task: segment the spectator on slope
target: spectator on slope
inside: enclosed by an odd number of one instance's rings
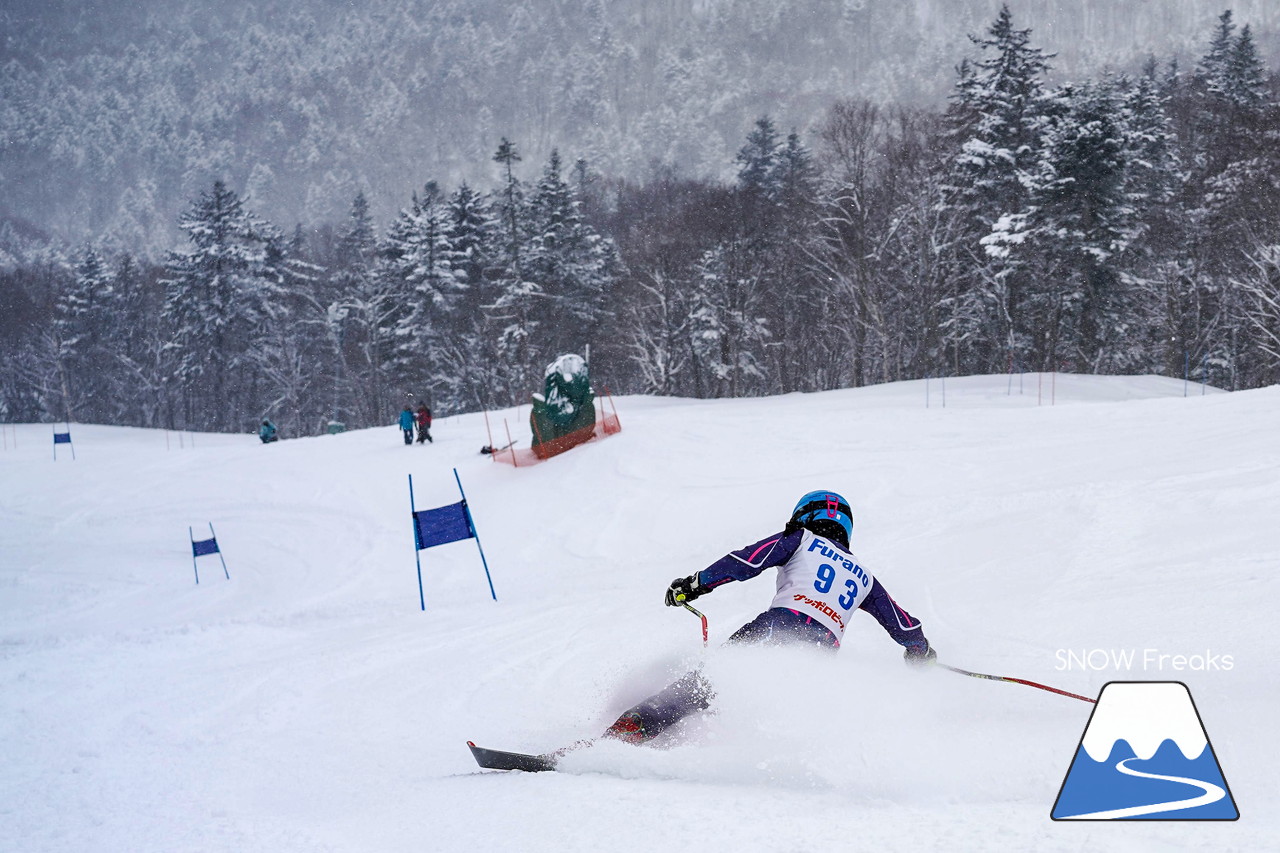
[[[278,432],[276,426],[268,419],[264,419],[260,427],[258,432],[261,442],[265,444],[278,441]]]
[[[425,403],[420,403],[417,411],[418,443],[425,441],[434,443],[429,431],[432,420],[431,412]]]
[[[410,406],[406,404],[399,416],[399,426],[403,434],[404,444],[407,446],[412,444],[414,440],[415,417]]]
[[[848,502],[835,492],[815,491],[802,496],[783,530],[725,556],[699,572],[672,582],[665,595],[667,606],[680,606],[728,582],[750,580],[768,568],[778,568],[777,589],[770,608],[732,634],[727,643],[812,645],[835,652],[846,629],[846,619],[857,609],[870,613],[896,642],[905,647],[904,658],[909,664],[929,665],[937,658],[918,621],[897,604],[884,588],[848,549],[853,526]],[[712,687],[696,669],[622,714],[603,736],[637,744],[646,742],[691,713],[707,709],[715,694]]]

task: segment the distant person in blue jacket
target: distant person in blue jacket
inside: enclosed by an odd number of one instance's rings
[[[409,405],[406,405],[399,416],[399,426],[402,431],[405,445],[412,445],[414,438],[415,422],[416,424],[414,413]]]
[[[678,607],[728,582],[750,580],[768,568],[777,568],[777,590],[770,607],[732,635],[727,643],[798,644],[838,650],[848,619],[857,609],[870,613],[896,642],[905,647],[904,658],[909,664],[930,664],[937,658],[922,630],[921,623],[899,606],[849,549],[853,515],[847,501],[836,492],[814,491],[801,497],[783,531],[728,554],[694,575],[674,580],[666,592],[665,604]],[[708,708],[715,692],[699,671],[693,671],[621,715],[603,735],[635,744],[645,743],[689,714]]]
[[[278,432],[276,427],[269,419],[264,419],[260,427],[258,432],[261,442],[265,444],[278,441]]]

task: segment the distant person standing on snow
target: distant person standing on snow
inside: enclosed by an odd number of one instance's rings
[[[835,492],[817,491],[802,496],[783,530],[727,555],[696,574],[673,581],[665,594],[665,604],[678,607],[728,582],[752,579],[768,568],[778,568],[777,590],[770,608],[731,635],[728,644],[810,645],[835,651],[845,631],[847,618],[856,610],[868,611],[894,640],[905,647],[904,658],[909,664],[931,664],[937,657],[922,631],[921,623],[901,608],[848,548],[853,526],[848,502]],[[622,714],[603,735],[634,744],[645,743],[691,713],[707,709],[715,693],[700,671],[693,671]]]
[[[412,445],[414,438],[415,417],[409,404],[405,406],[399,417],[399,426],[402,431],[405,445]]]
[[[264,419],[258,432],[261,442],[265,444],[274,442],[278,440],[278,432],[276,427],[269,419]]]
[[[425,403],[420,403],[417,413],[418,437],[418,443],[425,441],[434,443],[429,431],[432,420],[431,412]]]

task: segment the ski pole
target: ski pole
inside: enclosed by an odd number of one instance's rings
[[[1031,681],[1015,678],[974,672],[943,664],[938,664],[944,668],[956,673],[976,678],[1009,682],[1029,686],[1090,703],[1096,705],[1096,700],[1088,697],[1076,694]]]
[[[702,636],[704,648],[708,646],[708,624],[706,616],[690,605],[685,599],[683,595],[677,595],[677,601],[685,608],[695,615],[701,620]]]

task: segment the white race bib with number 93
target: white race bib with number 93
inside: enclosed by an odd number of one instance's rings
[[[829,540],[804,530],[800,547],[786,564],[778,567],[777,592],[770,607],[789,609],[810,616],[830,629],[838,639],[843,635],[849,618],[870,592],[873,576],[857,564],[857,558]]]

